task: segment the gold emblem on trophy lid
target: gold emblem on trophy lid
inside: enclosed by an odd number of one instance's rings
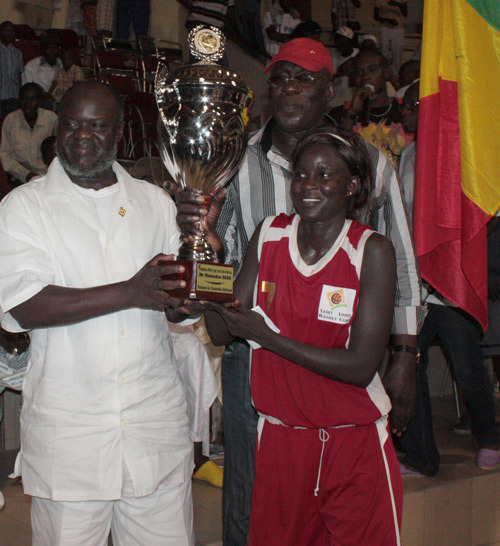
[[[190,31],[188,38],[188,42],[191,54],[201,62],[211,62],[216,61],[222,58],[224,54],[226,39],[222,32],[216,27],[211,26],[207,27],[203,25],[198,25]]]

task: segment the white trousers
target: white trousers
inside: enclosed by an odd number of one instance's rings
[[[132,482],[126,466],[123,465],[122,499],[113,501],[86,501],[76,502],[54,501],[37,497],[32,497],[31,514],[34,546],[107,546],[110,530],[114,546],[194,546],[191,485],[191,478],[181,484],[170,484],[162,482],[155,493],[144,497],[134,498]]]
[[[395,76],[397,76],[401,65],[401,61],[404,44],[404,37],[405,33],[404,28],[390,28],[381,26],[380,29],[380,40],[381,52],[390,62],[391,58],[391,51],[392,53],[392,59],[391,70]]]

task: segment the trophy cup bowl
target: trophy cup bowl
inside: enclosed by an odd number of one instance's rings
[[[193,64],[185,65],[170,73],[163,64],[158,67],[155,83],[155,95],[160,114],[158,130],[160,154],[163,162],[176,183],[182,188],[197,191],[205,197],[207,209],[213,195],[228,183],[237,171],[245,153],[247,138],[248,111],[253,101],[253,92],[235,72],[214,63],[223,55],[225,39],[218,28],[199,25],[190,32],[188,37],[191,53],[200,60]],[[231,266],[219,264],[216,253],[206,239],[206,233],[200,224],[202,235],[181,244],[177,259],[186,268],[182,278],[186,281],[187,287],[170,292],[175,296],[184,298],[229,301],[233,299],[233,270]]]

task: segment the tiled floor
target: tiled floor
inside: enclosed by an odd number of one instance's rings
[[[500,470],[489,472],[480,471],[475,465],[476,448],[472,436],[456,436],[450,431],[456,419],[452,398],[433,399],[436,437],[442,456],[440,473],[434,478],[404,478],[405,498],[402,540],[403,546],[500,546]],[[196,544],[208,546],[221,545],[221,490],[196,480],[193,484]],[[31,536],[29,520],[29,497],[24,496],[20,485],[7,484],[3,489],[7,503],[4,511],[0,513],[0,546],[27,546],[31,544]],[[10,465],[11,461],[0,453],[0,466]],[[497,407],[500,402],[497,395]]]

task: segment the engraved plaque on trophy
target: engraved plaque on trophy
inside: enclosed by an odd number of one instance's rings
[[[170,73],[164,65],[159,66],[156,77],[155,90],[157,104],[160,111],[159,131],[159,146],[162,159],[167,169],[180,188],[193,190],[205,196],[205,207],[209,208],[211,197],[227,183],[237,171],[245,153],[247,138],[248,111],[253,101],[253,92],[235,72],[214,63],[224,55],[225,37],[218,28],[198,25],[187,35],[191,52],[198,62],[183,66]],[[186,270],[182,277],[187,283],[186,288],[170,292],[175,296],[184,298],[229,301],[233,299],[233,267],[219,263],[215,251],[206,239],[207,235],[200,224],[202,235],[191,242],[183,241],[176,261],[185,266]]]

